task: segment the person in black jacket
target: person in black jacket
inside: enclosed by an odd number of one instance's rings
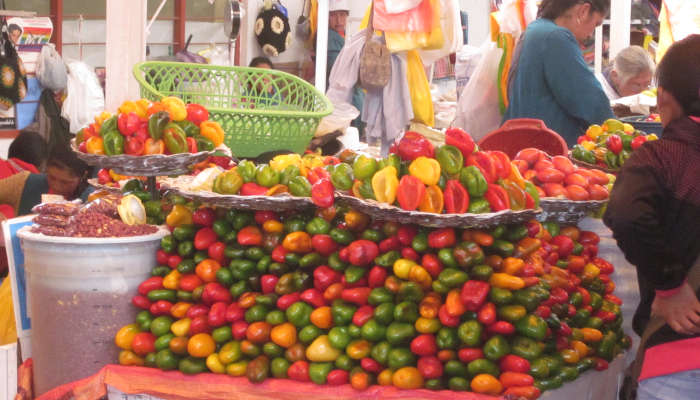
[[[661,140],[644,143],[623,166],[611,194],[604,221],[610,228],[626,258],[637,268],[641,300],[633,321],[634,330],[641,336],[652,314],[662,317],[666,324],[649,337],[646,343],[643,362],[639,378],[638,399],[697,399],[700,395],[700,305],[698,295],[686,281],[690,269],[700,254],[700,35],[691,35],[670,47],[657,69],[658,89],[658,107],[664,129]]]

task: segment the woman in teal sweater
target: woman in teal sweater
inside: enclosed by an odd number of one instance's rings
[[[528,26],[515,56],[514,68],[511,72],[511,80],[509,90],[509,106],[504,116],[504,120],[519,118],[535,118],[543,120],[549,128],[559,133],[566,141],[569,146],[576,144],[577,137],[591,124],[600,124],[605,120],[613,117],[609,101],[600,84],[583,58],[579,43],[592,35],[596,27],[600,25],[609,7],[609,0],[543,0],[538,11],[538,18]]]

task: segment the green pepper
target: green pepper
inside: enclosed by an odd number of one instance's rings
[[[458,264],[454,257],[451,248],[443,248],[438,251],[438,258],[445,268],[457,268]]]
[[[307,345],[314,341],[317,337],[321,335],[322,331],[319,328],[312,324],[310,324],[301,329],[298,333],[298,337],[299,341],[306,345]]]
[[[364,199],[376,199],[371,183],[371,179],[367,179],[362,181],[358,189],[360,196]]]
[[[341,245],[347,245],[354,241],[354,236],[349,230],[337,228],[332,228],[329,233],[333,241]]]
[[[291,305],[286,311],[286,316],[288,321],[298,328],[302,328],[310,324],[310,315],[313,310],[311,306],[304,302],[298,301]]]
[[[251,323],[265,320],[266,315],[269,311],[269,307],[261,304],[255,304],[246,311],[244,315],[246,322]]]
[[[256,183],[260,185],[268,188],[273,186],[279,184],[280,180],[280,176],[279,172],[275,170],[268,165],[262,165],[257,168],[256,175]]]
[[[311,197],[311,185],[306,177],[300,175],[292,178],[291,179],[288,184],[289,191],[293,196],[302,197]]]
[[[386,157],[378,161],[377,170],[380,170],[388,166],[392,166],[397,170],[395,171],[400,171],[401,169],[401,161],[398,155],[394,153],[390,154]]]
[[[471,165],[461,169],[459,179],[462,184],[467,190],[471,198],[472,197],[482,197],[486,192],[488,188],[488,184],[485,178],[481,172],[476,166]]]
[[[333,269],[337,271],[344,271],[347,266],[347,264],[340,259],[338,252],[333,252],[328,258],[328,266]]]
[[[356,307],[347,304],[340,300],[335,300],[332,305],[331,310],[332,317],[334,325],[339,326],[344,326],[349,324],[352,320],[352,318],[356,310]]]
[[[191,375],[198,374],[204,372],[208,370],[204,358],[185,357],[179,361],[178,366],[179,371],[185,374]]]
[[[171,253],[175,251],[177,244],[176,239],[175,241],[174,235],[167,235],[161,239],[161,249],[167,253]]]
[[[397,304],[394,310],[394,320],[396,321],[414,323],[418,319],[419,315],[418,311],[418,307],[415,303],[411,302],[402,302]]]
[[[385,268],[391,268],[395,262],[401,257],[398,251],[393,250],[376,257],[374,260],[374,263]]]
[[[496,239],[492,245],[488,247],[488,250],[493,253],[497,254],[503,257],[510,257],[514,253],[515,249],[514,245],[506,240]]]
[[[576,144],[572,149],[572,156],[574,159],[582,161],[591,164],[596,164],[596,159],[594,154],[592,151],[586,150],[583,146]]]
[[[158,140],[162,138],[166,126],[170,121],[170,117],[167,111],[160,111],[153,114],[149,117],[148,124],[148,132],[150,136],[154,140]]]
[[[361,238],[367,240],[377,243],[382,240],[384,239],[384,233],[379,230],[374,229],[370,229],[368,228],[363,231],[361,235]]]
[[[575,366],[579,374],[580,374],[592,368],[595,364],[596,363],[594,358],[592,357],[586,357],[578,362]]]
[[[582,309],[577,310],[575,314],[572,319],[572,325],[576,327],[584,327],[588,320],[590,316],[590,311],[586,309],[580,308]]]
[[[631,150],[624,149],[619,153],[618,158],[618,164],[620,167],[630,158],[632,154]],[[628,134],[623,136],[628,137]]]
[[[194,137],[200,135],[200,129],[197,125],[192,122],[188,120],[183,120],[181,121],[175,121],[175,125],[176,123],[183,131],[186,135],[188,137]]]
[[[353,171],[352,167],[348,164],[344,163],[340,163],[330,168],[330,176],[331,182],[336,189],[345,190],[350,190],[353,184]]]
[[[464,162],[463,155],[459,149],[450,145],[445,145],[438,147],[435,151],[435,158],[440,163],[441,170],[451,175],[458,173],[462,167]]]
[[[467,379],[459,377],[451,377],[448,382],[448,389],[455,391],[464,391],[468,390],[469,385],[469,381]],[[424,380],[424,385],[425,389],[432,390],[441,390],[445,389],[445,385],[442,379],[438,378]]]
[[[271,373],[274,378],[283,379],[287,379],[287,371],[290,365],[289,361],[282,357],[276,357],[271,361],[270,366]]]
[[[107,131],[103,136],[103,143],[104,151],[105,155],[111,156],[123,154],[124,150],[124,136],[120,134],[116,129],[111,131]]]
[[[237,298],[244,293],[249,290],[248,286],[246,281],[239,281],[235,283],[230,287],[229,291],[233,298]]]
[[[470,376],[474,376],[480,374],[489,374],[495,376],[499,376],[500,372],[498,366],[492,361],[487,359],[481,358],[472,361],[468,363],[467,368],[467,372]]]
[[[165,300],[174,303],[177,301],[176,294],[176,290],[166,289],[155,289],[157,290],[152,290],[148,292],[147,297],[151,302],[155,302],[161,300]]]
[[[540,303],[542,301],[548,297],[549,292],[542,288],[533,286],[528,288],[517,290],[513,293],[513,301],[518,304],[523,306],[530,312],[534,311]],[[545,291],[547,297],[542,298],[542,294],[541,291]]]
[[[535,380],[534,386],[542,391],[553,390],[558,388],[562,386],[563,382],[560,376],[555,376],[545,379],[541,379]]]
[[[361,334],[362,338],[372,342],[377,342],[385,338],[386,332],[386,327],[378,323],[377,319],[369,319],[361,328]]]
[[[324,263],[324,259],[319,253],[310,253],[305,255],[299,260],[299,264],[300,268],[307,270],[314,268]]]
[[[473,242],[466,241],[458,244],[453,248],[453,256],[461,268],[466,268],[483,263],[485,256],[480,246]]]
[[[612,330],[605,333],[603,337],[597,345],[596,354],[600,357],[610,362],[614,357],[615,354],[614,349],[617,339],[617,334]]]
[[[496,335],[487,340],[483,347],[483,351],[486,358],[493,361],[497,361],[504,356],[510,352],[510,346],[504,337],[500,335]]]
[[[602,306],[603,300],[602,296],[599,293],[595,292],[591,292],[590,295],[590,304],[589,304],[593,310],[597,310]]]
[[[306,224],[306,232],[310,234],[310,235],[325,234],[329,232],[331,227],[329,222],[324,219],[320,217],[314,217],[310,222]]]
[[[351,371],[354,367],[355,365],[355,361],[346,354],[342,354],[336,359],[334,364],[336,368],[347,371]]]
[[[395,345],[408,344],[413,337],[414,337],[416,332],[413,324],[402,322],[393,322],[386,328],[386,339],[391,345]]]
[[[113,131],[118,132],[118,127],[117,120],[118,122],[118,117],[119,116],[115,115],[103,121],[100,127],[99,133],[101,137],[105,138],[104,137],[108,132],[112,132]]]
[[[392,348],[388,354],[387,363],[389,368],[396,369],[407,366],[411,365],[415,365],[416,359],[415,355],[407,348]]]
[[[331,329],[328,334],[329,343],[334,347],[338,349],[343,350],[347,347],[351,339],[348,332],[348,328],[344,326],[336,326]]]
[[[386,325],[390,324],[394,319],[394,313],[395,307],[392,302],[385,302],[380,304],[375,308],[373,316],[375,320],[381,324]]]
[[[181,257],[186,258],[194,254],[194,250],[195,250],[193,242],[189,241],[183,241],[178,244],[177,252]]]
[[[534,206],[535,208],[539,207],[540,201],[539,193],[537,190],[535,185],[531,182],[527,181],[525,184],[525,190],[532,198],[534,202]]]
[[[511,242],[517,242],[524,238],[528,235],[528,230],[526,226],[522,224],[514,225],[509,228],[506,233],[505,239]]]
[[[520,334],[535,340],[541,341],[545,338],[547,330],[547,326],[546,322],[542,318],[537,315],[529,314],[517,321],[515,324],[516,331]]]
[[[471,320],[461,323],[457,329],[457,333],[459,338],[464,345],[468,347],[474,347],[480,345],[483,329],[482,325],[478,321],[474,320]]]
[[[501,288],[492,287],[489,293],[489,300],[497,305],[505,305],[510,303],[513,301],[514,297],[513,293],[510,290]]]
[[[333,364],[329,362],[321,363],[317,363],[313,362],[309,364],[309,376],[311,381],[319,385],[325,384],[327,376],[333,368]]]
[[[459,344],[459,337],[457,329],[448,327],[443,327],[438,330],[436,337],[436,343],[439,349],[456,349]]]
[[[564,366],[556,376],[557,377],[561,378],[563,382],[567,382],[575,380],[578,376],[579,372],[576,366]]]
[[[399,287],[398,295],[397,297],[399,301],[412,301],[416,303],[420,302],[424,296],[424,292],[418,284],[414,282],[402,282]]]
[[[527,337],[522,336],[518,336],[513,339],[511,349],[512,353],[518,356],[522,357],[531,361],[535,359],[541,355],[544,349],[542,343],[533,340]]]
[[[537,379],[542,379],[547,378],[550,374],[550,366],[548,360],[545,358],[538,358],[531,361],[529,374]]]
[[[158,276],[165,277],[168,273],[172,272],[171,271],[170,267],[166,266],[157,266],[152,269],[151,274],[153,276]]]
[[[473,266],[470,272],[473,279],[483,281],[488,281],[493,273],[493,268],[485,264]]]
[[[631,142],[633,141],[634,137],[635,136],[624,134],[626,135],[620,135],[623,147],[624,150],[631,151]]]
[[[386,365],[388,361],[388,356],[391,349],[391,345],[386,341],[381,341],[373,346],[370,353],[371,358],[372,358],[381,364]]]
[[[434,280],[431,285],[432,290],[437,293],[443,295],[448,293],[450,289],[450,288],[445,285],[445,284],[438,280]]]
[[[254,182],[256,178],[256,167],[254,163],[248,160],[243,160],[238,163],[237,168],[238,173],[240,174],[243,179],[245,183]]]
[[[378,167],[377,161],[373,158],[363,155],[361,155],[355,158],[352,169],[353,169],[353,173],[356,179],[361,180],[367,180],[372,177],[377,170],[378,170],[377,165]]]
[[[298,166],[291,164],[290,164],[281,172],[280,177],[280,182],[281,184],[289,186],[290,181],[295,177],[300,176],[300,170]]]
[[[449,288],[461,287],[469,278],[466,272],[452,268],[444,268],[438,276],[438,280],[442,283]]]
[[[604,157],[604,161],[607,167],[611,169],[615,169],[619,168],[620,164],[619,163],[619,159],[617,155],[611,151],[607,151]]]
[[[524,317],[526,315],[527,311],[525,307],[521,305],[506,305],[498,307],[498,314],[499,318],[507,321],[513,323]]]
[[[235,169],[233,169],[220,174],[214,179],[212,191],[216,193],[234,195],[238,193],[243,183],[242,179]]]
[[[194,138],[197,145],[197,150],[200,151],[213,151],[215,148],[214,143],[209,139],[205,137],[200,135],[195,135]]]
[[[412,247],[415,251],[419,253],[423,253],[427,251],[429,249],[428,244],[428,238],[426,233],[422,232],[421,232],[414,236],[414,237],[412,241]]]
[[[284,311],[280,310],[274,310],[272,311],[266,315],[265,321],[270,324],[273,325],[278,325],[283,323],[286,322],[286,316]]]
[[[364,277],[367,270],[366,268],[355,266],[349,266],[344,272],[346,281],[351,284],[357,282]]]
[[[126,193],[134,191],[141,191],[144,189],[143,184],[140,179],[130,179],[121,189],[122,193]]]

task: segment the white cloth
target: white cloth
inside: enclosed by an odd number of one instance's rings
[[[327,98],[334,104],[352,103],[353,92],[359,76],[360,59],[360,55],[366,40],[366,30],[363,30],[353,35],[348,39],[338,55],[334,63],[329,76],[329,87],[326,93]]]
[[[602,87],[609,100],[615,100],[620,98],[620,97],[617,92],[608,81],[602,73],[596,73],[595,75]]]

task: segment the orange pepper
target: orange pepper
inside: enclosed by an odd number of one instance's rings
[[[341,298],[343,289],[344,289],[343,284],[338,282],[332,284],[324,291],[323,296],[326,301],[331,302],[334,300]]]
[[[494,395],[498,395],[502,390],[502,384],[493,376],[489,374],[477,374],[472,380],[470,384],[472,391],[483,394]]]
[[[359,180],[355,180],[351,188],[351,192],[353,196],[361,199],[362,198],[363,198],[361,194],[360,193],[360,187],[362,186],[362,182]]]
[[[370,384],[370,379],[369,374],[363,371],[358,371],[351,375],[350,380],[351,387],[357,390],[364,390],[368,388]]]
[[[487,247],[492,245],[494,241],[494,240],[493,236],[486,232],[482,231],[472,231],[472,236],[471,241],[473,241],[482,247]]]
[[[133,352],[129,350],[122,350],[119,354],[118,359],[120,365],[131,366],[142,366],[145,364],[145,360],[137,355]]]
[[[417,368],[413,367],[402,367],[392,374],[392,382],[394,386],[400,389],[417,389],[422,387],[424,382],[423,378]]]
[[[588,353],[589,352],[589,348],[584,342],[577,340],[571,340],[570,344],[573,350],[575,350],[578,354],[580,359],[585,357]]]
[[[165,144],[163,140],[159,139],[160,140],[155,140],[152,138],[147,138],[144,144],[144,155],[164,154],[165,150]]]
[[[284,348],[289,348],[297,342],[297,334],[296,327],[292,324],[288,322],[272,327],[270,334],[270,338],[272,342]]]
[[[165,107],[161,102],[157,101],[152,103],[151,103],[150,107],[148,107],[147,111],[147,115],[149,116],[158,112],[162,111],[166,111]]]
[[[401,281],[396,277],[392,275],[387,278],[384,285],[386,289],[387,289],[393,293],[397,293],[399,290],[401,285]]]
[[[246,292],[241,295],[238,302],[239,306],[246,309],[251,307],[255,304],[258,293],[250,292]]]
[[[505,273],[494,273],[489,280],[491,286],[503,289],[516,290],[522,289],[526,285],[522,278]]]
[[[176,269],[174,269],[163,278],[163,287],[166,289],[177,290],[179,287],[179,282],[182,274]]]
[[[565,363],[570,364],[574,364],[578,362],[581,357],[577,351],[573,349],[565,349],[560,352],[560,353]]]
[[[361,338],[360,340],[355,340],[350,343],[346,349],[346,353],[351,359],[359,360],[368,356],[370,352],[372,346],[370,342]]]
[[[432,276],[428,273],[426,269],[419,265],[415,265],[410,268],[408,280],[416,283],[424,289],[430,289],[432,284]]]
[[[323,306],[315,309],[311,312],[310,317],[310,322],[317,327],[321,329],[329,329],[333,326],[331,311],[331,307],[327,306]]]
[[[312,251],[312,243],[311,238],[308,233],[301,231],[297,231],[289,234],[284,238],[282,245],[285,250],[296,253],[308,253]]]
[[[503,260],[501,272],[512,275],[518,275],[523,268],[525,264],[524,260],[518,258],[512,257],[508,257]]]
[[[210,259],[205,259],[198,264],[195,268],[195,273],[202,281],[207,283],[216,281],[216,272],[222,267],[216,260]]]
[[[454,317],[460,316],[466,312],[466,309],[460,298],[460,289],[454,289],[449,291],[446,298],[445,303],[447,314]]]
[[[420,316],[429,319],[436,318],[438,314],[439,308],[441,304],[441,300],[440,295],[434,292],[431,292],[422,299],[419,305],[419,312]]]
[[[454,350],[444,349],[439,351],[438,350],[437,357],[440,361],[445,362],[456,359],[457,358],[456,354]]]
[[[222,128],[218,122],[209,120],[210,121],[203,121],[200,125],[200,134],[206,138],[212,141],[215,147],[217,147],[223,143],[225,134]]]
[[[173,317],[179,319],[185,317],[187,311],[192,305],[191,303],[185,302],[176,302],[171,308],[170,312]]]
[[[423,212],[438,213],[442,213],[443,208],[444,204],[444,200],[442,191],[438,185],[432,185],[427,187],[421,200],[419,204],[419,210]]]
[[[273,196],[284,193],[288,193],[289,191],[287,186],[282,184],[277,184],[268,189],[266,193],[267,196]]]
[[[348,227],[352,231],[360,231],[364,230],[369,223],[369,217],[365,214],[354,210],[350,210],[344,215],[344,220]]]
[[[88,138],[86,142],[86,149],[87,153],[91,154],[104,155],[104,150],[103,139],[98,136],[93,136]]]
[[[382,386],[391,386],[392,384],[392,377],[393,373],[392,370],[387,368],[380,372],[380,373],[377,377],[377,383]]]
[[[601,340],[602,338],[602,333],[600,330],[593,328],[581,328],[581,334],[582,332],[584,342],[597,342]]]
[[[268,220],[263,223],[263,231],[264,231],[268,233],[279,233],[283,232],[284,228],[284,226],[280,221],[274,220]]]

